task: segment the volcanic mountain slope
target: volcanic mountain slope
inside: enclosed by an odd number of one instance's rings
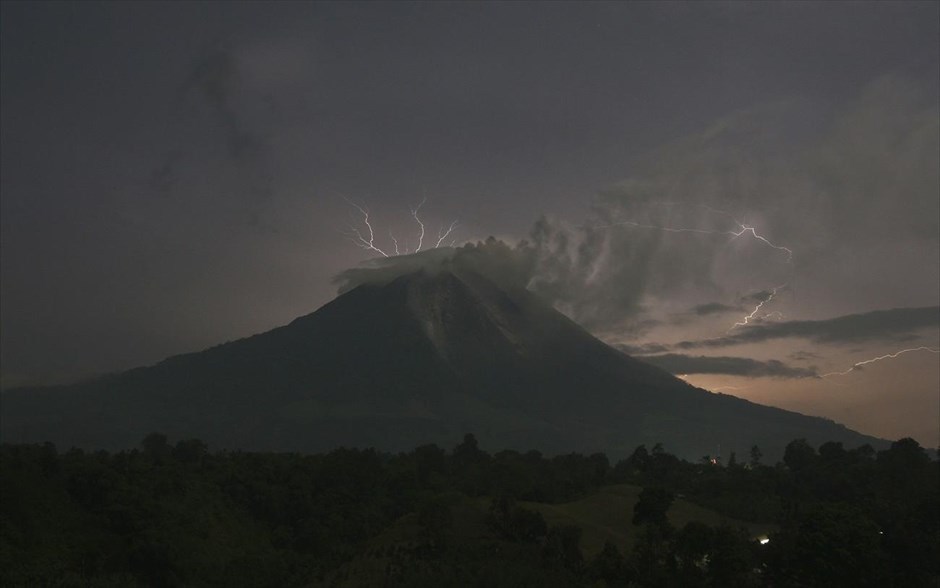
[[[779,456],[785,443],[802,436],[812,443],[834,440],[852,446],[881,443],[831,422],[697,389],[667,373],[614,350],[523,289],[504,289],[476,272],[453,269],[415,271],[383,283],[359,286],[314,312],[277,329],[200,352],[172,357],[158,364],[67,386],[11,390],[3,395],[0,432],[4,441],[52,441],[61,446],[124,448],[136,445],[149,431],[161,431],[173,438],[201,438],[214,447],[266,450],[319,451],[341,446],[372,446],[393,452],[432,442],[448,445],[472,431],[486,448],[538,449],[545,452],[604,451],[613,458],[628,454],[638,445],[662,442],[671,452],[693,459],[722,447],[743,454],[755,443],[769,456]]]

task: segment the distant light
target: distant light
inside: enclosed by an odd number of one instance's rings
[[[759,543],[762,545],[769,543],[770,539],[768,538],[763,538],[759,540]]]

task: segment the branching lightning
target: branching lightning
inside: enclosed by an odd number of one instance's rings
[[[773,300],[779,290],[786,287],[787,283],[774,287],[767,297],[756,305],[752,312],[744,317],[741,321],[735,323],[729,330],[729,332],[739,326],[746,326],[756,317],[758,313],[765,304]],[[765,319],[776,314],[780,316],[781,312],[775,311],[758,318]]]
[[[440,247],[442,243],[453,231],[457,227],[458,221],[454,220],[445,231],[443,225],[438,233],[438,239],[436,243],[434,248]],[[453,245],[453,240],[450,244]]]
[[[595,228],[608,228],[614,226],[629,226],[637,228],[656,230],[674,233],[692,233],[731,236],[731,242],[745,234],[750,234],[752,238],[762,242],[773,249],[787,253],[787,262],[791,262],[793,257],[793,252],[790,248],[775,244],[762,235],[756,232],[756,228],[745,224],[735,220],[734,222],[738,225],[740,230],[736,231],[730,230],[724,230],[702,229],[679,227],[670,227],[655,225],[644,224],[632,221],[624,221],[612,223],[608,225],[596,225]]]
[[[622,226],[672,233],[692,233],[706,235],[724,235],[730,237],[729,243],[743,236],[759,241],[765,246],[786,255],[786,263],[792,263],[794,251],[788,247],[774,242],[759,232],[755,226],[741,222],[729,212],[712,208],[703,204],[699,205],[712,213],[726,216],[737,228],[730,230],[711,229],[680,226],[659,225],[627,220],[596,225],[588,227],[601,229]],[[908,353],[921,352],[940,354],[940,348],[921,346],[901,350],[856,362],[846,370],[822,374],[816,377],[823,378],[846,375],[856,371],[860,371],[867,365],[886,360],[893,359]],[[783,318],[782,312],[774,311],[764,314],[763,309],[773,300],[779,291],[787,287],[786,283],[772,289],[770,293],[756,304],[752,311],[730,327],[728,333],[739,327],[746,327],[758,321],[774,318]],[[734,386],[721,386],[711,389],[715,391],[744,389]],[[685,379],[686,375],[678,375],[679,378]]]
[[[727,231],[726,234],[733,235],[732,241],[733,240],[747,232],[751,234],[753,238],[761,241],[772,248],[777,250],[787,252],[787,260],[788,262],[792,261],[793,254],[792,250],[786,247],[776,245],[757,233],[754,227],[747,226],[737,221],[734,221],[740,226],[741,230],[737,232],[731,231]]]
[[[634,221],[624,221],[616,222],[606,225],[599,225],[595,228],[606,228],[616,226],[628,226],[637,228],[655,230],[672,233],[693,233],[709,235],[723,235],[731,237],[729,242],[746,235],[777,251],[785,253],[787,263],[792,262],[794,253],[790,248],[773,242],[765,236],[757,232],[757,228],[741,222],[729,212],[713,208],[704,204],[700,204],[701,207],[712,213],[723,215],[735,223],[739,229],[733,230],[703,229],[687,227],[675,227],[642,223]],[[747,326],[756,319],[768,319],[775,316],[782,318],[782,313],[776,311],[759,316],[763,306],[773,300],[779,289],[786,288],[786,284],[774,288],[770,294],[762,301],[756,305],[754,309],[740,321],[736,322],[729,330],[730,331],[738,327]]]
[[[423,198],[422,200],[416,207],[411,209],[411,214],[419,226],[420,229],[417,248],[415,249],[415,253],[419,252],[423,245],[423,241],[425,234],[425,227],[423,223],[418,216],[419,209],[426,203],[426,198]]]
[[[368,207],[361,206],[345,197],[342,198],[359,212],[361,216],[362,228],[358,228],[353,224],[348,225],[348,232],[344,233],[346,237],[360,248],[378,253],[384,257],[403,255],[420,252],[424,247],[424,241],[426,234],[426,226],[419,216],[419,212],[427,199],[423,198],[418,205],[410,209],[410,215],[418,225],[417,246],[412,252],[406,239],[402,247],[399,241],[390,228],[388,234],[394,249],[394,253],[390,254],[383,250],[376,242],[375,232],[371,221]],[[445,240],[450,237],[459,224],[455,219],[449,226],[442,225],[439,231],[433,248],[439,248],[443,246],[452,246],[456,243],[456,239],[452,239],[450,243],[446,245]]]
[[[940,349],[936,349],[924,346],[919,347],[904,349],[896,352],[876,357],[855,363],[852,367],[844,371],[832,372],[820,375],[819,378],[825,378],[833,376],[845,375],[851,372],[862,369],[862,366],[883,360],[896,358],[901,355],[912,352],[921,351],[925,351],[936,354],[940,354]]]
[[[726,231],[722,233],[731,235],[733,240],[739,237],[745,233],[750,233],[753,238],[763,242],[770,247],[779,251],[783,251],[787,253],[787,262],[792,261],[793,251],[785,246],[780,246],[773,243],[763,236],[758,234],[755,227],[749,226],[739,221],[729,212],[713,208],[702,203],[702,207],[712,212],[724,215],[732,220],[741,229],[738,231]]]
[[[358,246],[364,249],[374,251],[385,257],[389,257],[389,255],[381,249],[376,246],[374,242],[375,240],[373,228],[369,220],[369,213],[367,207],[366,209],[345,198],[343,199],[358,210],[363,215],[363,222],[368,231],[368,239],[366,239],[358,229],[354,225],[349,225],[350,233],[346,236]]]

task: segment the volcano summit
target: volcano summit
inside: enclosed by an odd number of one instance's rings
[[[759,405],[731,396],[708,392],[607,346],[522,287],[501,285],[470,264],[448,262],[394,274],[353,287],[315,312],[274,330],[191,354],[175,356],[153,365],[66,386],[12,389],[2,395],[2,438],[11,442],[51,441],[64,447],[128,448],[153,430],[177,438],[199,437],[214,447],[259,450],[319,451],[341,446],[371,446],[392,452],[431,442],[447,444],[470,431],[488,448],[537,449],[547,453],[602,451],[615,458],[629,454],[638,445],[662,442],[670,451],[693,460],[720,447],[743,454],[755,444],[773,459],[791,439],[802,437],[815,444],[831,440],[853,445],[882,443],[831,421]]]

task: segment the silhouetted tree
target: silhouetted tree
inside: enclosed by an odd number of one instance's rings
[[[851,507],[838,504],[820,504],[802,513],[796,524],[773,536],[769,544],[769,573],[775,585],[818,586],[885,586],[883,555],[879,546],[881,538],[878,527],[863,513]]]
[[[467,433],[461,443],[456,446],[453,452],[453,459],[458,464],[465,464],[480,461],[486,454],[479,449],[478,442],[473,434]]]
[[[492,500],[488,515],[488,522],[491,528],[503,538],[510,541],[529,542],[534,542],[547,535],[547,527],[541,513],[523,508],[518,506],[512,498],[502,496]]]
[[[569,525],[557,525],[549,529],[542,551],[544,559],[551,564],[561,563],[566,568],[572,571],[580,571],[583,565],[583,556],[580,546],[582,531],[580,527]]]
[[[160,459],[170,455],[170,448],[166,435],[161,433],[153,432],[148,435],[142,440],[141,445],[144,454],[153,459]]]
[[[186,463],[195,463],[201,461],[208,452],[208,447],[206,443],[197,439],[192,439],[188,440],[179,440],[172,451],[172,456],[179,461]]]
[[[680,569],[689,581],[693,578],[700,578],[705,575],[699,572],[704,565],[704,560],[713,543],[713,529],[707,525],[696,521],[692,521],[686,524],[682,529],[678,531],[673,541],[673,551]]]
[[[650,461],[650,457],[645,445],[641,445],[636,448],[631,456],[628,460],[629,464],[635,469],[641,472],[645,472],[648,467]]]
[[[783,461],[790,470],[794,472],[799,472],[805,469],[814,463],[816,456],[815,449],[807,443],[805,439],[796,439],[788,444],[785,450]]]
[[[644,488],[640,494],[637,502],[634,506],[634,511],[632,521],[634,525],[651,524],[665,528],[669,525],[666,514],[674,499],[673,494],[662,488]]]
[[[595,557],[591,562],[590,569],[592,576],[596,579],[603,580],[609,586],[614,586],[625,585],[627,581],[627,572],[623,555],[619,551],[615,545],[608,540],[605,543],[603,549]]]
[[[750,451],[750,457],[749,464],[753,467],[757,467],[760,463],[760,461],[763,455],[761,451],[757,445],[753,445]]]

